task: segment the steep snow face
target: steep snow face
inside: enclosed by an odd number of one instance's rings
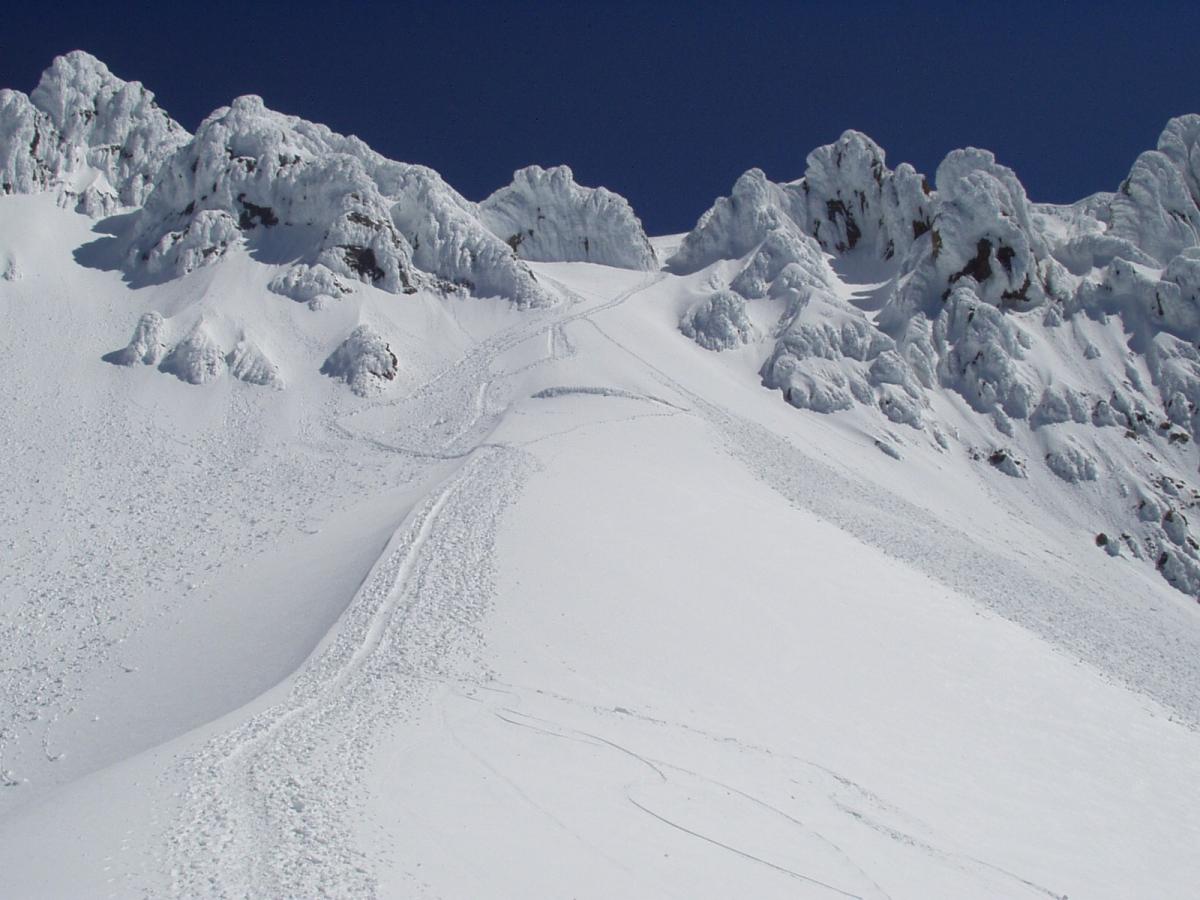
[[[514,173],[513,183],[493,194],[480,204],[480,216],[490,230],[508,243],[521,258],[537,261],[581,261],[639,270],[658,269],[658,259],[634,211],[624,198],[604,188],[587,188],[577,184],[570,168],[563,166],[547,169],[531,165]]]
[[[385,159],[354,137],[341,136],[322,126],[267,109],[259,97],[245,96],[208,116],[192,140],[173,154],[156,177],[155,188],[137,219],[128,258],[130,267],[157,277],[176,277],[221,258],[232,244],[243,241],[264,262],[298,260],[273,288],[303,302],[343,295],[346,281],[360,281],[393,293],[412,293],[419,289],[464,290],[483,296],[503,296],[522,306],[545,305],[551,299],[513,251],[483,226],[474,208],[431,170]]]
[[[693,230],[686,235],[678,251],[667,262],[670,269],[678,274],[689,274],[720,260],[738,258],[753,250],[771,233],[795,224],[794,213],[800,209],[802,198],[793,186],[773,184],[760,169],[751,169],[737,179],[729,197],[719,198],[709,210],[704,213]]]
[[[804,179],[778,186],[753,170],[705,214],[669,264],[678,272],[694,272],[721,260],[738,260],[738,268],[713,266],[702,288],[711,293],[681,320],[682,332],[710,350],[756,338],[711,314],[714,309],[735,311],[748,322],[757,314],[732,299],[786,299],[785,313],[761,368],[762,382],[799,408],[830,414],[865,407],[928,436],[944,452],[957,434],[972,458],[1012,477],[1025,478],[1038,458],[1055,477],[1076,486],[1106,478],[1117,508],[1126,507],[1104,548],[1151,560],[1172,585],[1200,594],[1199,542],[1180,524],[1195,487],[1195,441],[1200,435],[1200,212],[1197,205],[1200,116],[1186,116],[1169,122],[1155,150],[1141,155],[1120,190],[1063,207],[1031,204],[1017,176],[985,150],[952,151],[937,169],[935,191],[906,166],[889,173],[877,145],[853,131],[810,155]],[[945,393],[956,395],[981,421],[944,407]],[[877,445],[898,455],[895,437]],[[864,258],[883,264],[863,269]]]
[[[153,94],[137,82],[126,82],[114,76],[102,62],[79,50],[56,58],[29,96],[10,90],[0,91],[0,191],[7,193],[57,192],[61,203],[90,215],[103,215],[122,207],[142,205],[161,162],[188,139],[188,133],[156,105]]]

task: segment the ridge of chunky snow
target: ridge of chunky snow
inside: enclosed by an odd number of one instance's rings
[[[90,215],[104,215],[122,207],[142,205],[162,161],[187,140],[187,132],[156,105],[153,94],[137,82],[127,82],[115,77],[102,62],[80,50],[57,57],[29,96],[13,90],[0,90],[0,194],[56,191],[62,204]]]
[[[827,413],[872,407],[888,422],[926,431],[944,448],[946,428],[938,424],[939,395],[952,392],[988,422],[996,437],[970,453],[1005,474],[1023,478],[1035,459],[1066,483],[1096,482],[1132,441],[1145,442],[1150,464],[1118,489],[1154,499],[1156,514],[1131,516],[1116,529],[1176,587],[1200,594],[1200,541],[1171,538],[1168,514],[1177,504],[1163,488],[1195,467],[1193,451],[1200,429],[1200,115],[1170,120],[1154,150],[1141,154],[1119,191],[1064,206],[1031,204],[1016,174],[983,149],[954,150],[938,165],[934,190],[908,166],[888,171],[882,149],[855,131],[809,155],[804,179],[776,185],[755,169],[740,177],[729,197],[718,199],[683,241],[668,267],[684,274],[736,259],[736,269],[714,268],[704,286],[710,296],[683,315],[680,331],[711,350],[758,338],[709,312],[714,298],[748,324],[755,315],[746,302],[765,297],[785,301],[785,313],[760,371],[763,383],[798,408]],[[1111,316],[1120,323],[1129,358],[1108,357],[1087,334],[1102,335]],[[867,271],[886,281],[861,296],[836,273]],[[1077,429],[1092,436],[1081,444]]]
[[[818,148],[808,155],[805,176],[794,183],[773,184],[760,169],[750,169],[737,180],[729,197],[718,199],[685,238],[677,254],[668,262],[672,269],[685,275],[717,260],[741,257],[769,233],[792,225],[814,238],[825,252],[840,253],[857,251],[879,261],[903,255],[915,240],[930,227],[927,181],[906,163],[893,172],[886,167],[884,151],[866,135],[848,130],[834,143]]]
[[[343,293],[337,279],[362,282],[392,293],[412,293],[419,289],[466,290],[481,296],[503,296],[522,306],[544,305],[552,300],[525,265],[480,222],[475,209],[430,169],[387,160],[356,138],[336,134],[326,127],[267,109],[259,97],[243,96],[206,118],[193,139],[168,158],[143,209],[138,213],[127,258],[131,270],[162,277],[176,277],[221,258],[231,246],[242,241],[264,261],[295,260],[294,269],[276,281],[273,289],[306,302]]]
[[[537,261],[580,261],[638,270],[656,270],[660,264],[640,222],[626,199],[602,187],[589,189],[576,183],[571,169],[565,165],[543,170],[540,166],[529,166],[514,173],[512,184],[495,192],[479,205],[481,219],[490,230],[508,243],[520,258]]]

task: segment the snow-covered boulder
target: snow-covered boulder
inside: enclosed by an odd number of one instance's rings
[[[576,184],[570,167],[562,166],[547,169],[531,166],[515,172],[512,184],[494,193],[479,205],[480,217],[489,229],[508,244],[520,258],[537,261],[583,261],[630,269],[653,270],[658,268],[658,259],[634,211],[624,198],[604,188],[588,188]]]
[[[154,95],[137,82],[127,82],[115,77],[103,63],[81,50],[57,57],[28,96],[13,90],[0,91],[0,193],[57,192],[61,203],[91,215],[107,214],[119,208],[142,205],[149,191],[154,177],[164,160],[188,139],[188,133],[155,104]]]
[[[226,362],[232,375],[237,378],[250,384],[282,389],[284,384],[279,368],[256,343],[243,336],[226,357]]]
[[[682,333],[707,349],[716,351],[732,349],[757,339],[757,330],[747,315],[745,298],[733,291],[719,291],[697,303],[684,314],[680,323]]]
[[[380,393],[388,383],[396,378],[398,367],[398,360],[383,337],[368,325],[364,324],[355,329],[324,362],[321,369],[322,374],[345,381],[355,393],[365,397]]]
[[[168,352],[159,365],[159,371],[174,375],[181,380],[193,384],[203,384],[218,378],[226,368],[225,356],[202,322],[196,325],[188,335]]]
[[[167,349],[165,337],[166,326],[163,316],[155,311],[150,311],[140,317],[129,343],[126,347],[107,354],[103,357],[103,361],[122,366],[132,366],[137,364],[158,365],[166,355]]]
[[[1095,481],[1098,477],[1098,468],[1095,458],[1075,440],[1068,438],[1046,454],[1045,460],[1048,467],[1055,475],[1069,483],[1076,483],[1082,481]]]

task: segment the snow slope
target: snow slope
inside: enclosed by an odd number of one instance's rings
[[[145,204],[99,220],[40,186],[0,198],[0,445],[6,461],[0,555],[0,894],[17,897],[1191,897],[1200,878],[1200,607],[1189,593],[1187,512],[1198,489],[1193,418],[1172,416],[1171,384],[1189,398],[1187,209],[1196,189],[1191,119],[1176,120],[1119,191],[1060,208],[1030,203],[1013,175],[979,150],[952,154],[930,186],[857,133],[812,153],[804,182],[776,185],[752,171],[688,235],[646,240],[626,203],[555,177],[475,207],[426,170],[384,160],[359,143],[241,97],[170,153]],[[552,219],[521,256],[488,210],[540,208]],[[449,257],[514,289],[447,286]],[[600,234],[606,264],[578,260],[579,237]],[[1004,300],[1030,273],[1029,310]],[[953,366],[978,354],[989,366],[971,379]],[[353,268],[372,247],[382,278]]]

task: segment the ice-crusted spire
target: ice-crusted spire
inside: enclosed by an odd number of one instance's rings
[[[163,160],[189,138],[187,132],[156,105],[153,94],[137,82],[126,82],[112,74],[106,65],[91,55],[78,50],[56,58],[28,97],[16,91],[0,91],[0,192],[9,193],[57,192],[62,203],[94,216],[142,203]]]
[[[830,253],[865,252],[877,259],[889,259],[903,255],[911,243],[929,227],[928,184],[909,164],[903,164],[894,172],[888,169],[884,150],[864,133],[848,130],[834,143],[820,147],[808,155],[805,174],[800,184],[803,193],[804,227]]]
[[[588,188],[577,184],[570,168],[563,166],[547,169],[532,165],[516,172],[512,184],[496,192],[480,204],[480,216],[491,231],[506,241],[521,258],[538,261],[585,261],[631,269],[652,270],[658,267],[657,257],[634,211],[624,198],[604,188]]]

